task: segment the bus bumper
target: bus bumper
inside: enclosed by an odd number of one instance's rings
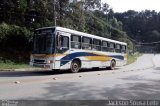
[[[36,67],[48,69],[54,69],[54,66],[53,68],[54,64],[39,64],[31,62],[30,61],[30,65],[34,67]]]

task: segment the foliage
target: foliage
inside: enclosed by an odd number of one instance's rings
[[[10,25],[5,23],[1,23],[3,24],[0,24],[0,57],[2,57],[1,61],[6,62],[4,61],[9,60],[16,63],[18,62],[25,61],[29,59],[28,56],[29,58],[29,53],[31,50],[31,45],[32,45],[31,41],[32,37],[31,38],[32,32],[27,29],[28,28],[18,26],[16,25]]]
[[[115,17],[120,21],[123,23],[123,28],[127,33],[130,37],[138,42],[153,42],[160,41],[160,13],[154,12],[156,11],[147,10],[139,12],[133,10],[129,10],[129,11],[122,13],[115,13]]]
[[[26,27],[22,27],[15,25],[10,25],[5,23],[1,23],[3,24],[0,24],[0,40],[2,45],[0,46],[5,45],[6,48],[6,46],[17,47],[21,46],[21,49],[23,46],[24,50],[27,45],[31,40],[31,38],[32,32],[27,29]]]

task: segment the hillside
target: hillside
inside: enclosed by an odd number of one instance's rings
[[[123,31],[123,25],[121,21],[117,21],[117,19],[115,18],[113,10],[110,8],[108,4],[103,4],[98,0],[87,0],[84,2],[76,0],[72,1],[68,0],[56,0],[55,4],[53,0],[6,0],[8,1],[2,0],[0,4],[0,53],[1,61],[5,61],[7,60],[16,62],[29,61],[29,55],[32,50],[32,43],[33,33],[36,28],[44,27],[49,26],[54,26],[55,24],[55,19],[56,21],[56,25],[59,26],[65,27],[84,32],[94,34],[98,36],[101,36],[121,41],[127,42],[129,50],[132,50],[133,46],[131,41],[129,40],[125,31]]]

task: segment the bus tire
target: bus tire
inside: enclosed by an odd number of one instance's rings
[[[110,64],[110,67],[108,67],[112,70],[114,70],[116,65],[116,61],[114,60],[112,60]]]
[[[80,60],[73,60],[70,67],[70,70],[72,73],[76,73],[80,70],[81,66]]]

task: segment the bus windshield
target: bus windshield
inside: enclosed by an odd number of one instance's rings
[[[34,36],[34,44],[33,53],[36,54],[50,54],[54,53],[55,47],[55,41],[53,32],[42,32],[44,31],[40,32],[41,31],[37,32],[36,32]]]

